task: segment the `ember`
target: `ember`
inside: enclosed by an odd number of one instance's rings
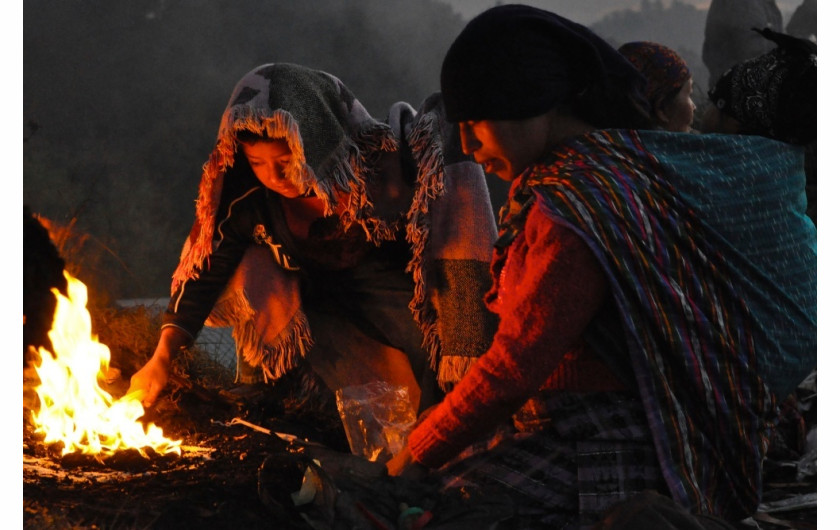
[[[139,396],[129,395],[117,400],[100,387],[98,381],[109,370],[110,350],[93,335],[90,315],[87,309],[87,287],[65,271],[64,274],[68,282],[68,297],[63,296],[57,289],[51,289],[57,299],[55,317],[49,335],[55,354],[43,348],[39,348],[40,364],[36,368],[40,383],[36,390],[40,403],[39,410],[31,415],[37,432],[45,435],[44,443],[63,442],[62,455],[75,452],[93,455],[112,455],[120,449],[135,449],[145,457],[144,448],[150,448],[160,454],[181,454],[180,442],[167,439],[160,428],[151,423],[146,427],[138,420],[145,413]]]

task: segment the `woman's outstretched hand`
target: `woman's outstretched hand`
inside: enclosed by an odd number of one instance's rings
[[[413,480],[418,480],[424,478],[429,473],[429,468],[418,462],[414,459],[408,446],[407,445],[389,461],[386,464],[389,476],[401,476]]]
[[[154,355],[146,364],[131,377],[130,387],[126,395],[136,394],[137,398],[141,400],[144,407],[147,408],[154,404],[160,392],[166,385],[168,381],[169,364],[168,361]]]
[[[388,471],[388,475],[395,476],[401,475],[405,468],[414,462],[408,444],[403,449],[391,458],[386,464]]]
[[[187,334],[174,327],[167,327],[162,330],[157,347],[151,359],[131,377],[130,387],[126,395],[136,394],[142,402],[143,406],[147,408],[154,404],[160,393],[165,387],[168,381],[170,360],[173,354],[188,345],[191,339]]]

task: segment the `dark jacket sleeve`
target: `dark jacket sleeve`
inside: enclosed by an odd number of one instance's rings
[[[252,200],[244,200],[232,208],[229,218],[224,216],[217,227],[213,251],[198,277],[184,282],[172,296],[163,317],[163,327],[174,326],[180,328],[195,338],[240,262],[248,245],[252,243],[253,226],[258,222],[256,203]]]

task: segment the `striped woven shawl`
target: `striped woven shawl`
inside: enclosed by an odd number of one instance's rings
[[[762,461],[777,399],[786,396],[816,365],[816,230],[805,214],[803,160],[795,148],[759,137],[678,134],[661,132],[600,131],[571,140],[555,150],[551,161],[522,176],[503,215],[501,241],[515,233],[530,200],[584,237],[603,265],[622,318],[631,363],[666,480],[675,499],[694,510],[741,518],[753,513],[760,501]],[[617,352],[601,351],[608,362]]]

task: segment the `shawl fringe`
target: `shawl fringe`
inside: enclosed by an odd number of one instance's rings
[[[294,314],[280,334],[266,341],[254,325],[254,309],[241,291],[216,304],[205,324],[212,327],[233,327],[232,334],[236,344],[238,358],[242,358],[252,366],[261,367],[265,381],[278,379],[299,365],[314,343],[309,325],[305,315],[300,309]]]
[[[175,293],[180,285],[187,280],[196,279],[212,252],[212,240],[215,229],[217,210],[222,193],[225,172],[233,166],[236,149],[236,132],[247,131],[278,139],[286,139],[292,153],[292,163],[289,168],[289,177],[300,190],[314,189],[316,195],[325,202],[325,216],[334,213],[338,205],[337,191],[349,192],[350,196],[347,210],[341,214],[342,227],[347,231],[354,223],[362,226],[368,239],[378,245],[382,240],[395,240],[398,221],[388,222],[372,216],[373,206],[364,180],[371,177],[377,151],[396,151],[399,147],[387,124],[373,124],[359,131],[353,139],[349,138],[335,150],[326,163],[332,169],[325,178],[318,180],[315,171],[306,161],[299,126],[292,114],[280,108],[270,113],[248,106],[236,106],[227,110],[216,146],[203,168],[196,209],[196,219],[189,237],[184,245],[171,285],[171,294]]]
[[[443,374],[439,367],[441,359],[441,342],[436,323],[437,316],[428,296],[427,275],[429,259],[425,252],[431,223],[428,216],[430,203],[444,193],[444,159],[441,140],[436,132],[438,127],[435,121],[436,116],[430,113],[422,116],[408,137],[413,156],[418,165],[418,183],[411,205],[407,214],[407,239],[412,249],[412,256],[406,268],[407,272],[411,274],[415,284],[413,297],[409,305],[413,315],[423,334],[423,347],[429,352],[431,369],[438,371],[438,382],[442,387],[445,382],[451,382],[453,375],[450,370]]]
[[[439,362],[437,367],[438,373],[438,382],[442,389],[461,380],[473,364],[477,361],[477,357],[463,356],[456,356],[450,355],[442,358]]]
[[[338,158],[332,178],[333,183],[320,181],[317,189],[324,193],[323,197],[330,207],[325,213],[332,213],[337,203],[334,192],[335,188],[351,193],[346,210],[341,215],[341,224],[345,231],[355,223],[363,228],[369,241],[378,244],[385,240],[395,240],[399,220],[388,222],[372,215],[374,207],[367,190],[366,181],[375,179],[374,168],[377,161],[373,158],[381,151],[393,152],[398,150],[398,145],[388,124],[376,124],[357,134],[354,142],[348,144]]]

